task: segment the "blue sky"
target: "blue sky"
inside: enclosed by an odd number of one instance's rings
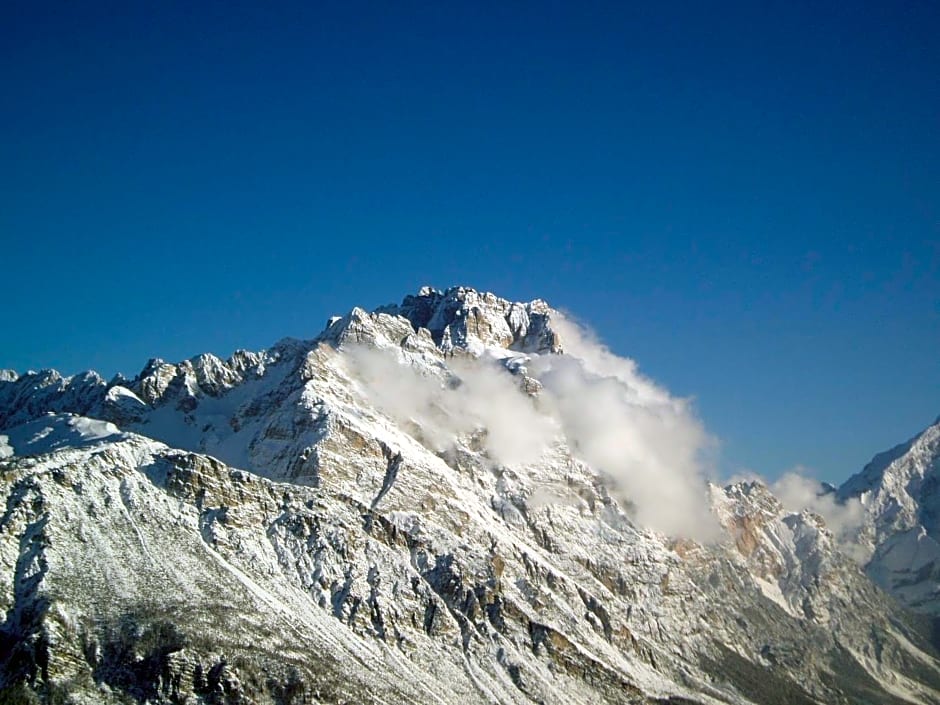
[[[908,437],[940,415],[940,37],[940,11],[935,3],[663,3],[415,4],[302,3],[298,4],[7,3],[0,13],[0,229],[2,244],[0,367],[136,373],[151,355],[170,359],[267,346],[283,336],[312,337],[330,314],[392,302],[423,285],[465,284],[517,299],[544,298],[595,328],[608,344],[676,394],[693,396],[708,428],[722,440],[721,470],[748,468],[771,476],[799,463],[836,482],[859,468],[872,454]]]

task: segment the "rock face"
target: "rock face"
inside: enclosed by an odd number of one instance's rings
[[[425,286],[416,296],[407,296],[400,306],[384,307],[381,311],[407,319],[415,329],[427,329],[443,352],[448,353],[458,350],[479,350],[481,346],[490,345],[526,352],[561,352],[560,340],[549,324],[551,310],[544,301],[536,300],[525,304],[506,300],[489,293],[479,293],[472,289],[457,286],[442,293]]]
[[[914,610],[940,617],[940,418],[934,424],[912,439],[876,457],[858,474],[849,479],[837,492],[843,500],[858,498],[865,511],[865,521],[859,539],[870,557],[866,570],[872,579]]]
[[[51,372],[4,375],[0,382],[0,477],[5,509],[0,524],[0,595],[5,617],[0,629],[0,702],[142,703],[939,703],[940,665],[928,635],[841,553],[818,515],[787,512],[765,486],[754,482],[707,490],[725,538],[711,545],[663,535],[636,525],[599,470],[585,464],[559,435],[535,463],[494,463],[485,438],[495,429],[473,428],[456,436],[446,448],[431,442],[421,422],[387,414],[353,360],[362,349],[445,387],[467,384],[466,366],[496,366],[524,401],[540,394],[525,365],[535,356],[563,354],[565,342],[552,327],[553,311],[544,302],[514,303],[462,287],[444,292],[425,289],[396,306],[336,318],[312,341],[283,340],[265,353],[237,353],[226,362],[207,355],[175,365],[152,360],[135,380],[61,377]]]

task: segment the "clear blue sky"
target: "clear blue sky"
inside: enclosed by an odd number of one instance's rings
[[[151,355],[176,360],[205,351],[226,355],[238,347],[261,349],[283,336],[313,337],[331,314],[393,301],[423,285],[466,284],[518,299],[541,297],[572,312],[676,394],[694,396],[705,423],[722,441],[722,470],[753,469],[772,476],[799,462],[838,482],[875,453],[907,438],[940,412],[940,4],[916,1],[873,3],[433,3],[415,4],[299,3],[261,8],[262,3],[5,3],[0,11],[0,291],[0,367],[136,373]]]

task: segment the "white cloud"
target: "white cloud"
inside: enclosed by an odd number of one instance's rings
[[[348,349],[349,358],[372,401],[380,410],[402,423],[417,424],[424,441],[438,451],[446,450],[458,437],[484,428],[483,445],[492,459],[501,464],[522,464],[536,462],[558,433],[556,422],[538,409],[535,401],[518,387],[517,380],[497,365],[474,362],[450,361],[449,369],[439,369],[440,376],[421,374],[420,367],[412,366],[406,355],[397,360],[395,352],[362,347]]]
[[[696,416],[688,400],[676,398],[639,373],[635,361],[615,355],[588,333],[568,319],[555,317],[552,325],[560,335],[565,356],[540,356],[528,365],[529,369],[544,385],[544,396],[558,419],[573,452],[611,480],[618,497],[629,505],[640,524],[669,534],[709,540],[719,536],[719,528],[706,499],[706,458],[715,443]]]
[[[788,511],[798,512],[807,509],[821,515],[834,536],[848,553],[853,556],[859,552],[856,542],[857,534],[864,521],[864,509],[858,499],[854,498],[838,503],[834,492],[826,492],[820,482],[810,477],[808,469],[802,466],[797,466],[770,484],[770,489]]]
[[[348,360],[375,406],[400,423],[417,425],[423,442],[438,451],[447,450],[458,437],[484,428],[483,444],[494,462],[505,464],[535,463],[552,443],[563,436],[574,455],[607,477],[612,492],[640,525],[674,536],[679,535],[705,541],[717,540],[722,534],[707,497],[708,458],[717,444],[698,419],[689,400],[675,397],[640,373],[634,361],[615,355],[592,335],[564,316],[554,315],[552,325],[561,338],[565,354],[533,356],[525,368],[544,385],[537,400],[520,391],[519,381],[494,362],[447,360],[447,366],[412,365],[410,354],[398,349],[348,348]],[[548,501],[550,487],[541,494],[535,489],[540,502]]]

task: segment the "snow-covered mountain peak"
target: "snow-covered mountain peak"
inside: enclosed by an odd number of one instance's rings
[[[738,504],[744,504],[762,509],[772,514],[777,514],[782,507],[779,501],[764,482],[758,479],[751,479],[731,483],[722,489],[727,496],[734,498]]]
[[[126,385],[149,405],[159,401],[170,391],[176,392],[173,396],[195,398],[202,396],[218,396],[248,379],[261,377],[264,373],[265,366],[274,356],[266,352],[256,353],[239,349],[226,362],[211,353],[205,353],[178,363],[168,363],[158,358],[151,359],[136,378]]]
[[[562,342],[549,323],[554,311],[540,298],[526,303],[509,301],[489,292],[480,292],[468,287],[452,287],[442,291],[425,286],[415,295],[406,296],[401,304],[382,307],[378,312],[399,316],[409,321],[415,330],[427,329],[438,346],[446,353],[461,349],[477,352],[483,347],[497,347],[526,352],[562,352]]]
[[[875,457],[862,471],[845,482],[838,491],[841,498],[858,497],[879,529],[892,531],[907,530],[922,524],[929,533],[940,538],[940,432],[940,423],[935,423],[907,442]]]
[[[940,418],[933,424],[911,439],[885,452],[877,454],[865,467],[862,471],[845,482],[838,490],[841,497],[857,496],[878,491],[882,489],[900,490],[917,492],[920,484],[926,479],[940,471]]]
[[[862,471],[845,482],[838,490],[839,498],[846,499],[857,498],[864,509],[865,517],[859,540],[867,548],[871,557],[866,569],[873,579],[909,605],[926,612],[940,613],[940,419],[912,439],[876,456]]]

